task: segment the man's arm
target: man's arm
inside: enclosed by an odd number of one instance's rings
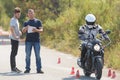
[[[109,40],[109,37],[108,36],[102,28],[101,26],[97,26],[99,27],[99,34],[101,34],[102,38],[106,40]]]
[[[23,26],[25,27],[22,28],[22,32],[25,33],[27,32],[29,24],[28,26],[27,22],[24,22]]]
[[[11,26],[10,29],[11,33],[16,39],[20,37],[16,36],[16,34],[15,34],[13,26]]]
[[[80,40],[84,41],[85,40],[86,40],[85,36],[84,27],[82,25],[79,29],[78,35]]]
[[[38,32],[39,33],[43,32],[43,27],[39,27],[39,29],[35,28],[34,30],[33,28],[33,32]]]
[[[38,32],[39,33],[43,32],[43,28],[42,24],[40,20],[37,21],[39,28],[36,28],[31,31],[35,32]]]
[[[26,27],[23,27],[22,32],[25,33],[26,33],[28,29],[27,25]]]
[[[17,38],[15,39],[19,38],[15,33],[15,28],[14,30],[15,23],[14,19],[11,19],[10,22],[10,31],[14,38]]]

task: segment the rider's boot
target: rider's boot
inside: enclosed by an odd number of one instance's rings
[[[84,61],[81,57],[81,67],[84,68]]]

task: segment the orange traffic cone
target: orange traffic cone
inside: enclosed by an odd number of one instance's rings
[[[114,72],[113,70],[112,77],[110,78],[114,79],[116,76],[115,70]]]
[[[61,58],[59,56],[57,64],[60,64],[61,62]]]
[[[76,78],[80,78],[80,74],[78,69],[76,73]]]
[[[111,75],[111,69],[109,69],[108,73],[108,77],[111,77],[112,73]]]
[[[74,68],[73,66],[70,74],[73,75],[75,74],[74,69]]]

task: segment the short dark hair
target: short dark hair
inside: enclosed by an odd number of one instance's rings
[[[28,12],[34,12],[34,10],[32,9],[28,9]]]
[[[20,13],[21,11],[22,10],[18,7],[17,6],[14,10],[14,13]]]

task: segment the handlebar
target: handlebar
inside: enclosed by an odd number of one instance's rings
[[[109,42],[104,46],[101,48],[103,49],[110,45],[111,44],[111,40],[109,38],[108,40]],[[91,39],[92,38],[86,38],[87,41],[88,39],[87,44],[88,44]],[[100,39],[97,40],[102,41]],[[94,39],[96,39],[95,37]]]
[[[111,44],[111,40],[109,38],[109,43],[106,44],[103,48],[103,49]]]

